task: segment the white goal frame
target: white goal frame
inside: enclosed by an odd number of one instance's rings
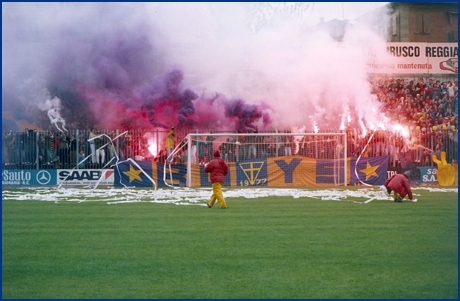
[[[237,142],[239,137],[247,137],[251,136],[260,137],[280,137],[284,138],[286,136],[297,136],[295,137],[305,136],[326,137],[337,136],[342,137],[343,145],[343,158],[333,158],[338,160],[342,159],[344,164],[343,173],[343,183],[336,183],[336,186],[341,186],[339,185],[347,186],[347,136],[345,132],[339,133],[234,133],[230,132],[220,133],[209,133],[189,133],[184,140],[186,140],[189,147],[187,147],[187,158],[189,158],[187,161],[187,172],[186,187],[192,187],[192,179],[191,170],[192,165],[191,161],[192,151],[192,136],[196,139],[200,137],[206,137],[210,136],[217,137],[228,136],[235,137]],[[276,140],[277,149],[279,143],[277,138]],[[322,141],[320,139],[316,141]]]

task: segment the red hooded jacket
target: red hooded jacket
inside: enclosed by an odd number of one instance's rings
[[[208,173],[210,173],[210,177],[211,183],[216,183],[218,182],[223,183],[226,175],[227,175],[229,170],[228,166],[225,162],[224,160],[219,157],[216,157],[208,163],[206,165],[204,171]]]
[[[385,187],[390,188],[395,191],[403,198],[407,195],[411,201],[413,197],[409,181],[407,177],[405,175],[401,174],[395,174],[386,180],[384,184]]]

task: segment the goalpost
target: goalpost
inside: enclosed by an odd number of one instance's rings
[[[279,175],[271,175],[257,178],[257,174],[261,172],[263,163],[258,164],[254,162],[264,162],[264,160],[275,162],[286,172],[292,174],[296,168],[296,176],[311,179],[315,179],[315,183],[339,186],[347,186],[347,148],[346,133],[228,133],[191,133],[187,135],[186,139],[187,180],[187,187],[199,186],[198,180],[192,176],[192,166],[203,165],[211,160],[215,151],[219,149],[222,158],[230,165],[234,164],[239,178],[246,178],[243,180],[234,182],[232,186],[266,186],[268,178],[279,178]],[[300,164],[300,162],[310,162],[310,165]],[[314,166],[309,168],[304,166]]]

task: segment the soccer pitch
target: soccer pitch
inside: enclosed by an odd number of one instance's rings
[[[229,209],[221,210],[217,204],[210,210],[205,205],[211,193],[209,189],[126,190],[108,189],[2,189],[2,297],[27,299],[84,298],[174,299],[217,298],[293,298],[458,299],[458,192],[456,187],[449,189],[413,188],[417,203],[395,203],[376,187],[367,188],[362,186],[325,189],[276,189],[264,188],[226,189],[224,193]]]

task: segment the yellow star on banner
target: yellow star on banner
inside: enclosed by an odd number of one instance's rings
[[[376,171],[378,169],[379,165],[373,166],[371,166],[369,162],[366,162],[366,168],[358,171],[366,174],[366,181],[372,176],[378,177],[378,173],[377,175]]]
[[[129,183],[130,183],[134,180],[138,180],[142,182],[142,180],[140,176],[139,175],[141,172],[141,170],[135,170],[131,164],[130,166],[130,170],[126,172],[122,172],[125,174],[129,176]]]

